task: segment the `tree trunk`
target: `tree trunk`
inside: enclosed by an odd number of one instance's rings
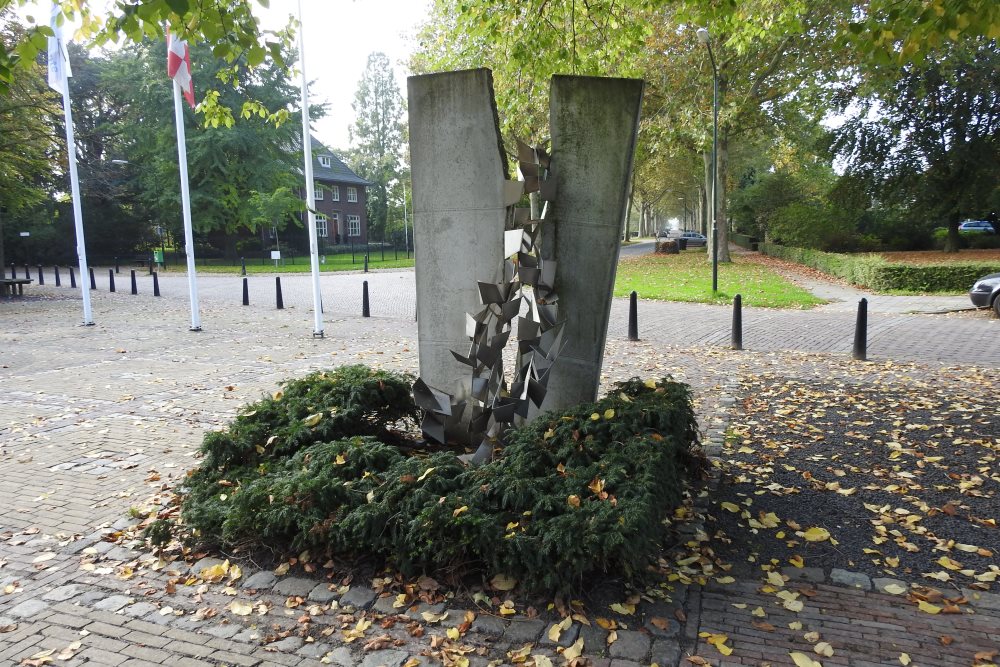
[[[711,151],[707,151],[703,153],[705,185],[704,183],[704,205],[703,228],[702,233],[708,238],[710,234],[714,213],[712,210],[712,183],[711,170],[712,166]],[[709,242],[708,253],[711,254],[710,240]]]
[[[949,216],[948,225],[948,232],[945,241],[944,252],[951,253],[956,253],[960,251],[960,237],[959,232],[960,216],[956,211]]]
[[[697,222],[697,228],[703,235],[707,236],[707,226],[706,222],[707,218],[707,209],[706,188],[699,186],[698,191],[697,213],[698,217]]]
[[[635,191],[635,172],[633,167],[631,178],[631,183],[625,217],[624,222],[624,234],[623,241],[629,241],[631,236],[630,231],[630,219],[633,203]]]
[[[718,171],[717,176],[718,200],[717,198],[718,216],[718,261],[724,263],[731,262],[729,243],[727,193],[728,159],[728,135],[723,133],[719,138],[718,147],[717,167]]]

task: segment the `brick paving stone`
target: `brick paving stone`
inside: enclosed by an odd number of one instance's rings
[[[286,577],[279,580],[272,588],[272,592],[277,595],[288,596],[307,597],[316,585],[314,580],[297,577]]]
[[[379,613],[387,615],[394,615],[406,612],[406,608],[397,608],[393,606],[396,598],[392,595],[386,595],[388,596],[379,597],[372,606],[372,610]]]
[[[72,584],[61,586],[46,593],[42,597],[43,600],[49,601],[60,602],[69,600],[78,595],[81,591],[80,585]]]
[[[680,661],[683,653],[677,639],[656,639],[653,643],[651,651],[651,662],[656,663],[661,667],[675,667]]]
[[[33,600],[29,599],[22,602],[7,611],[9,615],[17,618],[26,619],[36,616],[48,608],[48,604],[40,600]]]
[[[308,594],[308,600],[324,604],[336,599],[337,595],[336,591],[331,590],[329,584],[321,583],[313,587]]]
[[[994,611],[1000,611],[1000,594],[994,593],[990,593],[963,588],[962,593],[971,603],[974,607]]]
[[[388,649],[373,651],[366,655],[361,663],[361,667],[400,667],[408,656],[407,652],[399,650]]]
[[[327,664],[331,664],[337,667],[356,667],[356,663],[350,650],[346,647],[341,646],[334,649],[324,656],[323,656]]]
[[[511,620],[503,635],[504,640],[512,643],[520,643],[533,642],[537,641],[543,630],[546,626],[544,622],[534,619],[515,619]]]
[[[200,577],[203,570],[223,564],[224,560],[211,556],[202,558],[193,564],[190,569],[191,574]]]
[[[660,617],[647,618],[646,622],[643,626],[644,630],[655,638],[672,638],[677,636],[680,630],[680,626],[678,622],[672,618],[660,616]],[[653,622],[653,618],[656,618],[656,623]]]
[[[221,624],[203,629],[205,633],[220,638],[229,639],[243,630],[242,626],[234,624]]]
[[[474,632],[493,637],[499,637],[503,635],[506,627],[503,621],[494,616],[481,614],[474,621],[470,629]]]
[[[93,608],[99,610],[117,612],[133,601],[133,599],[127,596],[121,595],[113,595],[94,603]]]
[[[270,589],[277,581],[277,576],[269,571],[259,571],[245,579],[242,583],[242,587],[255,590]]]
[[[126,606],[121,610],[125,615],[137,618],[144,617],[151,613],[157,612],[158,608],[154,605],[147,602],[138,602]]]
[[[629,660],[640,661],[646,656],[649,651],[651,642],[650,638],[646,635],[637,631],[625,630],[619,630],[617,640],[608,647],[608,654],[613,658],[621,658]]]
[[[297,653],[305,657],[319,659],[331,651],[333,647],[329,644],[318,642],[305,643],[301,648],[298,649]]]
[[[831,579],[833,583],[863,590],[871,590],[871,581],[869,577],[862,573],[835,568],[831,570]]]
[[[272,643],[268,645],[270,648],[284,652],[292,652],[303,646],[304,641],[301,637],[291,636]]]
[[[356,585],[349,588],[351,589],[340,598],[340,606],[349,606],[361,609],[367,608],[376,598],[376,593],[371,589],[364,586]]]
[[[606,642],[608,633],[596,626],[582,626],[579,632],[578,638],[582,637],[584,641],[584,650],[587,655],[599,655],[606,652]]]

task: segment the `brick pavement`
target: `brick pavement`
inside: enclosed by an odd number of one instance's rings
[[[203,431],[223,425],[240,405],[274,389],[282,379],[340,363],[359,362],[415,372],[416,327],[405,301],[404,277],[397,273],[338,276],[325,297],[327,338],[312,340],[308,290],[289,280],[284,312],[264,306],[239,307],[239,291],[229,300],[230,279],[202,279],[204,332],[188,332],[183,278],[164,277],[164,298],[94,292],[95,327],[81,327],[78,293],[49,286],[31,288],[36,297],[0,301],[0,366],[7,400],[0,407],[0,631],[0,664],[14,664],[50,649],[74,656],[56,665],[233,665],[384,664],[398,667],[412,655],[431,665],[440,661],[418,654],[429,647],[428,638],[416,642],[397,626],[386,631],[394,645],[370,650],[342,642],[335,606],[345,592],[313,585],[321,602],[313,622],[313,642],[293,634],[269,642],[295,626],[301,611],[285,608],[285,597],[265,585],[255,593],[180,585],[170,594],[168,580],[188,576],[177,564],[158,569],[151,554],[101,539],[138,520],[127,515],[146,513],[149,498],[192,468]],[[726,424],[719,410],[732,374],[752,360],[773,361],[769,352],[734,353],[718,346],[728,335],[728,309],[648,303],[643,342],[630,345],[614,323],[609,337],[604,380],[669,372],[693,385],[707,442],[719,444]],[[977,613],[946,618],[946,628],[962,651],[929,650],[939,633],[900,599],[823,584],[809,604],[841,614],[877,606],[887,626],[860,636],[875,649],[835,638],[837,620],[826,615],[810,620],[830,641],[843,661],[813,656],[827,664],[895,664],[892,652],[912,635],[928,652],[910,651],[915,664],[966,664],[970,648],[996,646],[1000,612],[997,596],[987,592],[969,608]],[[690,621],[661,631],[646,623],[618,631],[620,639],[605,650],[605,635],[595,627],[573,629],[585,642],[585,653],[602,665],[671,664],[690,651],[722,665],[722,656],[698,638],[698,632],[727,632],[735,648],[731,664],[759,664],[752,645],[785,646],[753,636],[733,602],[754,595],[755,583],[742,582],[735,588],[677,589],[673,606],[684,604]],[[553,646],[544,646],[546,623],[512,625],[480,611],[476,628],[462,637],[472,665],[508,660],[512,642],[536,641],[534,652],[558,660]],[[966,343],[938,355],[899,343],[901,353],[956,362],[976,360],[980,345],[966,339],[994,332],[991,321],[904,316],[895,330]],[[768,312],[769,332],[756,349],[837,349],[839,337],[803,337],[798,313]],[[379,285],[376,316],[366,320],[351,314],[348,301],[333,298],[334,290],[366,278]],[[264,614],[241,617],[223,610],[234,599],[263,603]],[[641,614],[667,614],[671,609],[644,605]],[[828,332],[842,320],[831,319],[815,329]],[[347,594],[363,594],[365,584],[355,582]],[[769,659],[774,664],[789,664],[787,654]],[[196,612],[207,608],[222,611],[212,617]],[[884,355],[896,349],[887,339]],[[427,636],[444,634],[433,626]]]

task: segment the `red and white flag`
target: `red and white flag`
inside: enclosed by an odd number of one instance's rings
[[[196,105],[194,93],[193,80],[191,73],[190,58],[188,44],[183,40],[175,39],[172,34],[168,34],[168,47],[167,64],[168,76],[177,82],[186,100],[193,109]]]

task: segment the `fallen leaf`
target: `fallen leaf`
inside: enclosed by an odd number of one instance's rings
[[[919,610],[929,614],[937,614],[941,611],[941,607],[935,605],[921,599],[918,603],[918,608]]]
[[[893,595],[899,595],[906,592],[906,587],[898,584],[888,584],[881,589],[886,593]]]
[[[532,657],[534,661],[536,667],[553,667],[553,664],[550,659],[546,656],[542,654],[533,654]]]
[[[824,541],[830,539],[830,533],[824,528],[814,526],[801,533],[801,537],[807,541],[814,542]]]
[[[564,659],[568,662],[570,662],[581,656],[584,648],[584,642],[583,638],[579,638],[569,647],[565,648],[562,652]]]
[[[239,616],[247,616],[253,612],[253,604],[249,602],[239,600],[235,600],[230,603],[229,608],[232,613]]]
[[[823,641],[816,644],[813,648],[814,652],[821,656],[828,657],[832,657],[834,654],[834,650],[832,646],[827,642]]]
[[[505,591],[512,590],[517,584],[517,580],[505,574],[496,574],[490,581],[491,586],[496,590]]]
[[[421,613],[421,616],[425,622],[430,623],[438,623],[444,619],[448,617],[448,612],[437,613],[426,611]]]
[[[797,667],[822,667],[822,664],[814,660],[809,656],[800,652],[790,652],[789,655]]]
[[[572,618],[568,616],[558,623],[553,624],[549,629],[547,635],[552,642],[558,643],[561,633],[568,629],[572,624]]]
[[[912,662],[910,656],[904,652],[899,655],[899,662],[905,667],[909,665]]]

